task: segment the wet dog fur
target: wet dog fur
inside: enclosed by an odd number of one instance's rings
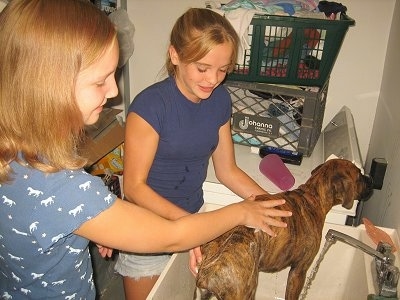
[[[278,208],[294,212],[292,216],[284,220],[288,224],[287,228],[273,228],[277,235],[274,239],[265,233],[243,226],[236,227],[219,237],[201,247],[203,257],[196,280],[196,284],[203,300],[214,297],[220,300],[249,300],[254,299],[258,283],[258,272],[274,273],[290,267],[285,294],[285,299],[290,300],[298,299],[305,282],[307,272],[319,250],[326,215],[332,207],[339,204],[348,209],[352,208],[355,199],[360,201],[368,199],[372,193],[372,181],[369,176],[363,175],[358,167],[349,161],[342,159],[332,159],[314,169],[308,181],[294,190],[272,195],[258,195],[255,200],[279,199],[284,198],[287,202]]]

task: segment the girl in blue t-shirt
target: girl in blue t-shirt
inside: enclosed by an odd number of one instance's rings
[[[227,73],[233,69],[237,54],[238,38],[234,29],[226,19],[217,13],[207,9],[193,8],[185,12],[176,22],[171,33],[166,66],[169,77],[149,87],[140,93],[131,104],[127,118],[124,159],[124,190],[126,198],[130,201],[148,209],[165,218],[175,220],[192,213],[196,213],[204,203],[202,185],[206,178],[209,159],[212,158],[216,176],[220,182],[242,198],[267,193],[261,187],[236,165],[230,127],[231,107],[230,95],[221,84]],[[128,253],[120,253],[116,266],[116,271],[124,276],[125,299],[145,299],[170,258],[169,254],[151,255],[144,255]],[[191,269],[194,274],[196,264],[202,257],[198,247],[191,251]],[[203,228],[196,228],[191,231],[193,236],[197,235]],[[266,214],[276,215],[277,210],[271,209]],[[204,229],[209,230],[214,224],[208,224]],[[267,232],[272,235],[272,231],[269,227]],[[284,224],[268,223],[275,226]]]
[[[5,299],[95,299],[92,268],[88,246],[90,239],[98,244],[101,256],[111,256],[111,248],[139,252],[169,252],[189,249],[208,241],[240,224],[256,227],[269,232],[268,224],[284,226],[282,222],[275,222],[270,217],[270,209],[282,201],[268,202],[244,201],[213,212],[189,216],[178,220],[168,220],[148,210],[118,198],[110,192],[100,179],[85,172],[83,168],[87,161],[78,151],[85,125],[96,123],[107,99],[115,97],[118,92],[114,78],[119,56],[119,49],[115,27],[103,12],[86,0],[11,0],[0,14],[0,226],[0,298]],[[144,190],[143,197],[149,197]]]

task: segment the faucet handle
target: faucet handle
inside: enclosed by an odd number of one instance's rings
[[[397,288],[399,277],[399,269],[394,265],[395,257],[392,251],[392,247],[390,244],[383,242],[379,242],[376,250],[383,255],[383,259],[375,258],[375,263],[377,274],[377,280],[379,292],[379,295],[385,297],[397,297]]]
[[[376,250],[384,255],[384,262],[391,265],[394,265],[395,257],[393,253],[392,252],[392,246],[389,244],[385,242],[380,241],[377,246]]]
[[[383,297],[387,297],[393,299],[397,299],[397,288],[399,277],[399,270],[396,266],[392,265],[385,265],[381,271],[378,275],[378,281],[379,295]]]

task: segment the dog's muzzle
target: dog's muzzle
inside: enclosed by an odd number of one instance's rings
[[[360,199],[357,200],[361,201],[366,201],[372,196],[373,192],[373,178],[369,175],[362,175],[362,179],[364,187],[363,190],[362,194],[360,195]]]

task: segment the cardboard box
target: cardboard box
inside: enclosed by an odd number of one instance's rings
[[[112,174],[122,174],[123,172],[123,158],[124,144],[122,143],[94,164],[92,165],[90,169],[90,173],[93,175],[100,175],[109,173]]]
[[[104,108],[101,114],[98,122],[93,125],[87,126],[86,130],[87,139],[81,149],[83,155],[89,158],[87,165],[89,167],[98,161],[116,148],[124,142],[125,129],[124,124],[120,124],[116,117],[122,110],[108,108]]]

